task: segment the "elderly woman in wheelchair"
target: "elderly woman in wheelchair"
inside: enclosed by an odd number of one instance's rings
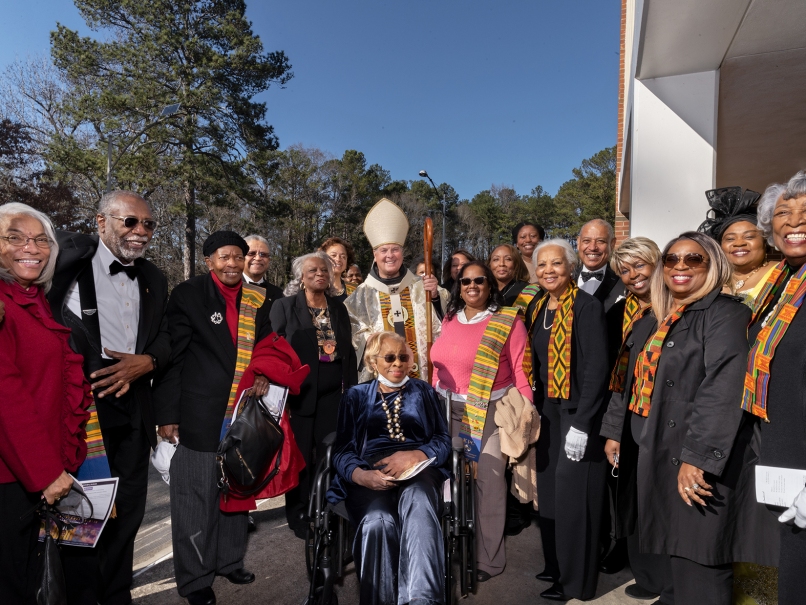
[[[341,403],[333,459],[336,476],[326,498],[333,504],[343,499],[352,524],[356,529],[353,556],[360,584],[360,605],[391,605],[444,603],[444,545],[441,527],[441,495],[443,482],[450,474],[447,467],[451,453],[451,441],[445,417],[434,390],[425,382],[409,376],[413,361],[405,340],[391,331],[373,334],[367,341],[363,362],[376,373],[378,379],[349,388]],[[413,467],[429,460],[421,472],[410,478],[406,478]]]

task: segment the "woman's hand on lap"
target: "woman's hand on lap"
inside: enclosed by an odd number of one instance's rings
[[[422,461],[428,458],[422,450],[414,449],[416,450],[399,451],[377,462],[375,467],[380,469],[385,476],[389,476],[397,478],[410,468]]]
[[[365,470],[357,467],[353,472],[352,477],[352,481],[356,484],[374,490],[388,490],[395,486],[394,482],[386,478],[387,474],[378,470]]]

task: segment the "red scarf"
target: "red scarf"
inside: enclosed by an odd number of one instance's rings
[[[239,315],[237,304],[237,298],[240,293],[242,284],[240,280],[236,286],[230,286],[223,284],[212,270],[210,274],[212,278],[225,300],[226,312],[225,314],[228,327],[234,344],[237,346],[237,334]]]

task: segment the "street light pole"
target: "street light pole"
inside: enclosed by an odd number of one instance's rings
[[[419,176],[422,177],[427,178],[437,195],[438,200],[440,200],[442,204],[442,212],[443,216],[442,227],[441,252],[441,265],[440,263],[441,279],[444,281],[445,276],[443,275],[445,263],[445,250],[446,216],[446,201],[445,197],[441,195],[434,182],[425,170],[419,171]]]
[[[164,119],[176,113],[180,109],[180,104],[176,103],[163,108],[158,119],[147,125],[130,139],[125,145],[121,147],[118,159],[112,162],[112,150],[113,138],[107,135],[107,158],[106,181],[106,192],[111,192],[111,187],[112,173],[115,166],[125,152],[132,143],[146,132],[150,128],[165,121]]]

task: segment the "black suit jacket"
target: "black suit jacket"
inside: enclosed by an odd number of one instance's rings
[[[179,424],[179,440],[184,446],[197,451],[215,452],[219,443],[222,425],[235,372],[237,351],[226,322],[226,303],[210,274],[192,278],[176,286],[170,296],[167,312],[172,350],[169,365],[155,382],[154,397],[155,416],[158,425]],[[272,302],[267,298],[256,314],[255,343],[272,333],[269,313]],[[240,305],[240,294],[236,303]]]
[[[599,424],[607,403],[609,371],[607,349],[607,328],[601,303],[588,293],[579,290],[573,305],[572,335],[571,342],[571,367],[570,398],[560,400],[563,410],[575,410],[572,426],[586,433],[599,432]],[[542,382],[538,356],[534,348],[534,338],[532,338],[532,351],[534,386],[534,404],[541,413],[545,400],[545,386]],[[533,335],[530,323],[533,310],[538,302],[537,296],[526,309],[527,327]],[[538,321],[542,320],[542,314],[538,314]],[[599,446],[590,443],[588,447]]]
[[[605,269],[605,273],[602,282],[597,289],[593,296],[602,303],[605,312],[606,314],[619,298],[626,295],[625,287],[619,276],[614,272],[608,263]],[[581,266],[574,272],[574,279],[577,283],[580,274],[585,266]]]
[[[68,310],[65,304],[68,292],[79,276],[86,270],[92,271],[92,261],[99,244],[98,237],[58,231],[57,240],[60,248],[51,289],[47,295],[55,320],[72,329],[71,346],[84,357],[84,369],[86,377],[103,366],[100,333],[91,333],[79,317]],[[134,262],[140,269],[138,280],[140,294],[140,312],[135,353],[153,355],[157,360],[158,372],[167,365],[170,357],[170,339],[166,314],[168,295],[168,283],[162,272],[152,263],[142,258]],[[95,398],[102,432],[105,426],[116,426],[129,422],[130,415],[139,412],[147,429],[146,433],[152,446],[156,448],[156,436],[153,410],[151,382],[153,376],[150,372],[132,383],[128,394],[118,399],[112,396],[101,399]]]
[[[297,295],[283,298],[273,304],[270,317],[273,328],[279,335],[285,337],[299,357],[301,362],[310,366],[311,371],[302,385],[299,396],[289,396],[288,405],[291,412],[304,416],[314,415],[316,409],[319,360],[319,352],[315,328],[312,321],[304,292],[300,291]],[[326,296],[332,325],[336,339],[337,352],[342,361],[343,379],[344,390],[358,383],[356,353],[351,341],[351,326],[348,312],[343,303],[334,298]]]
[[[266,296],[268,300],[272,303],[284,297],[283,290],[280,288],[269,282],[265,278],[259,282],[252,284],[264,288],[266,291]],[[245,279],[242,280],[246,283]]]

